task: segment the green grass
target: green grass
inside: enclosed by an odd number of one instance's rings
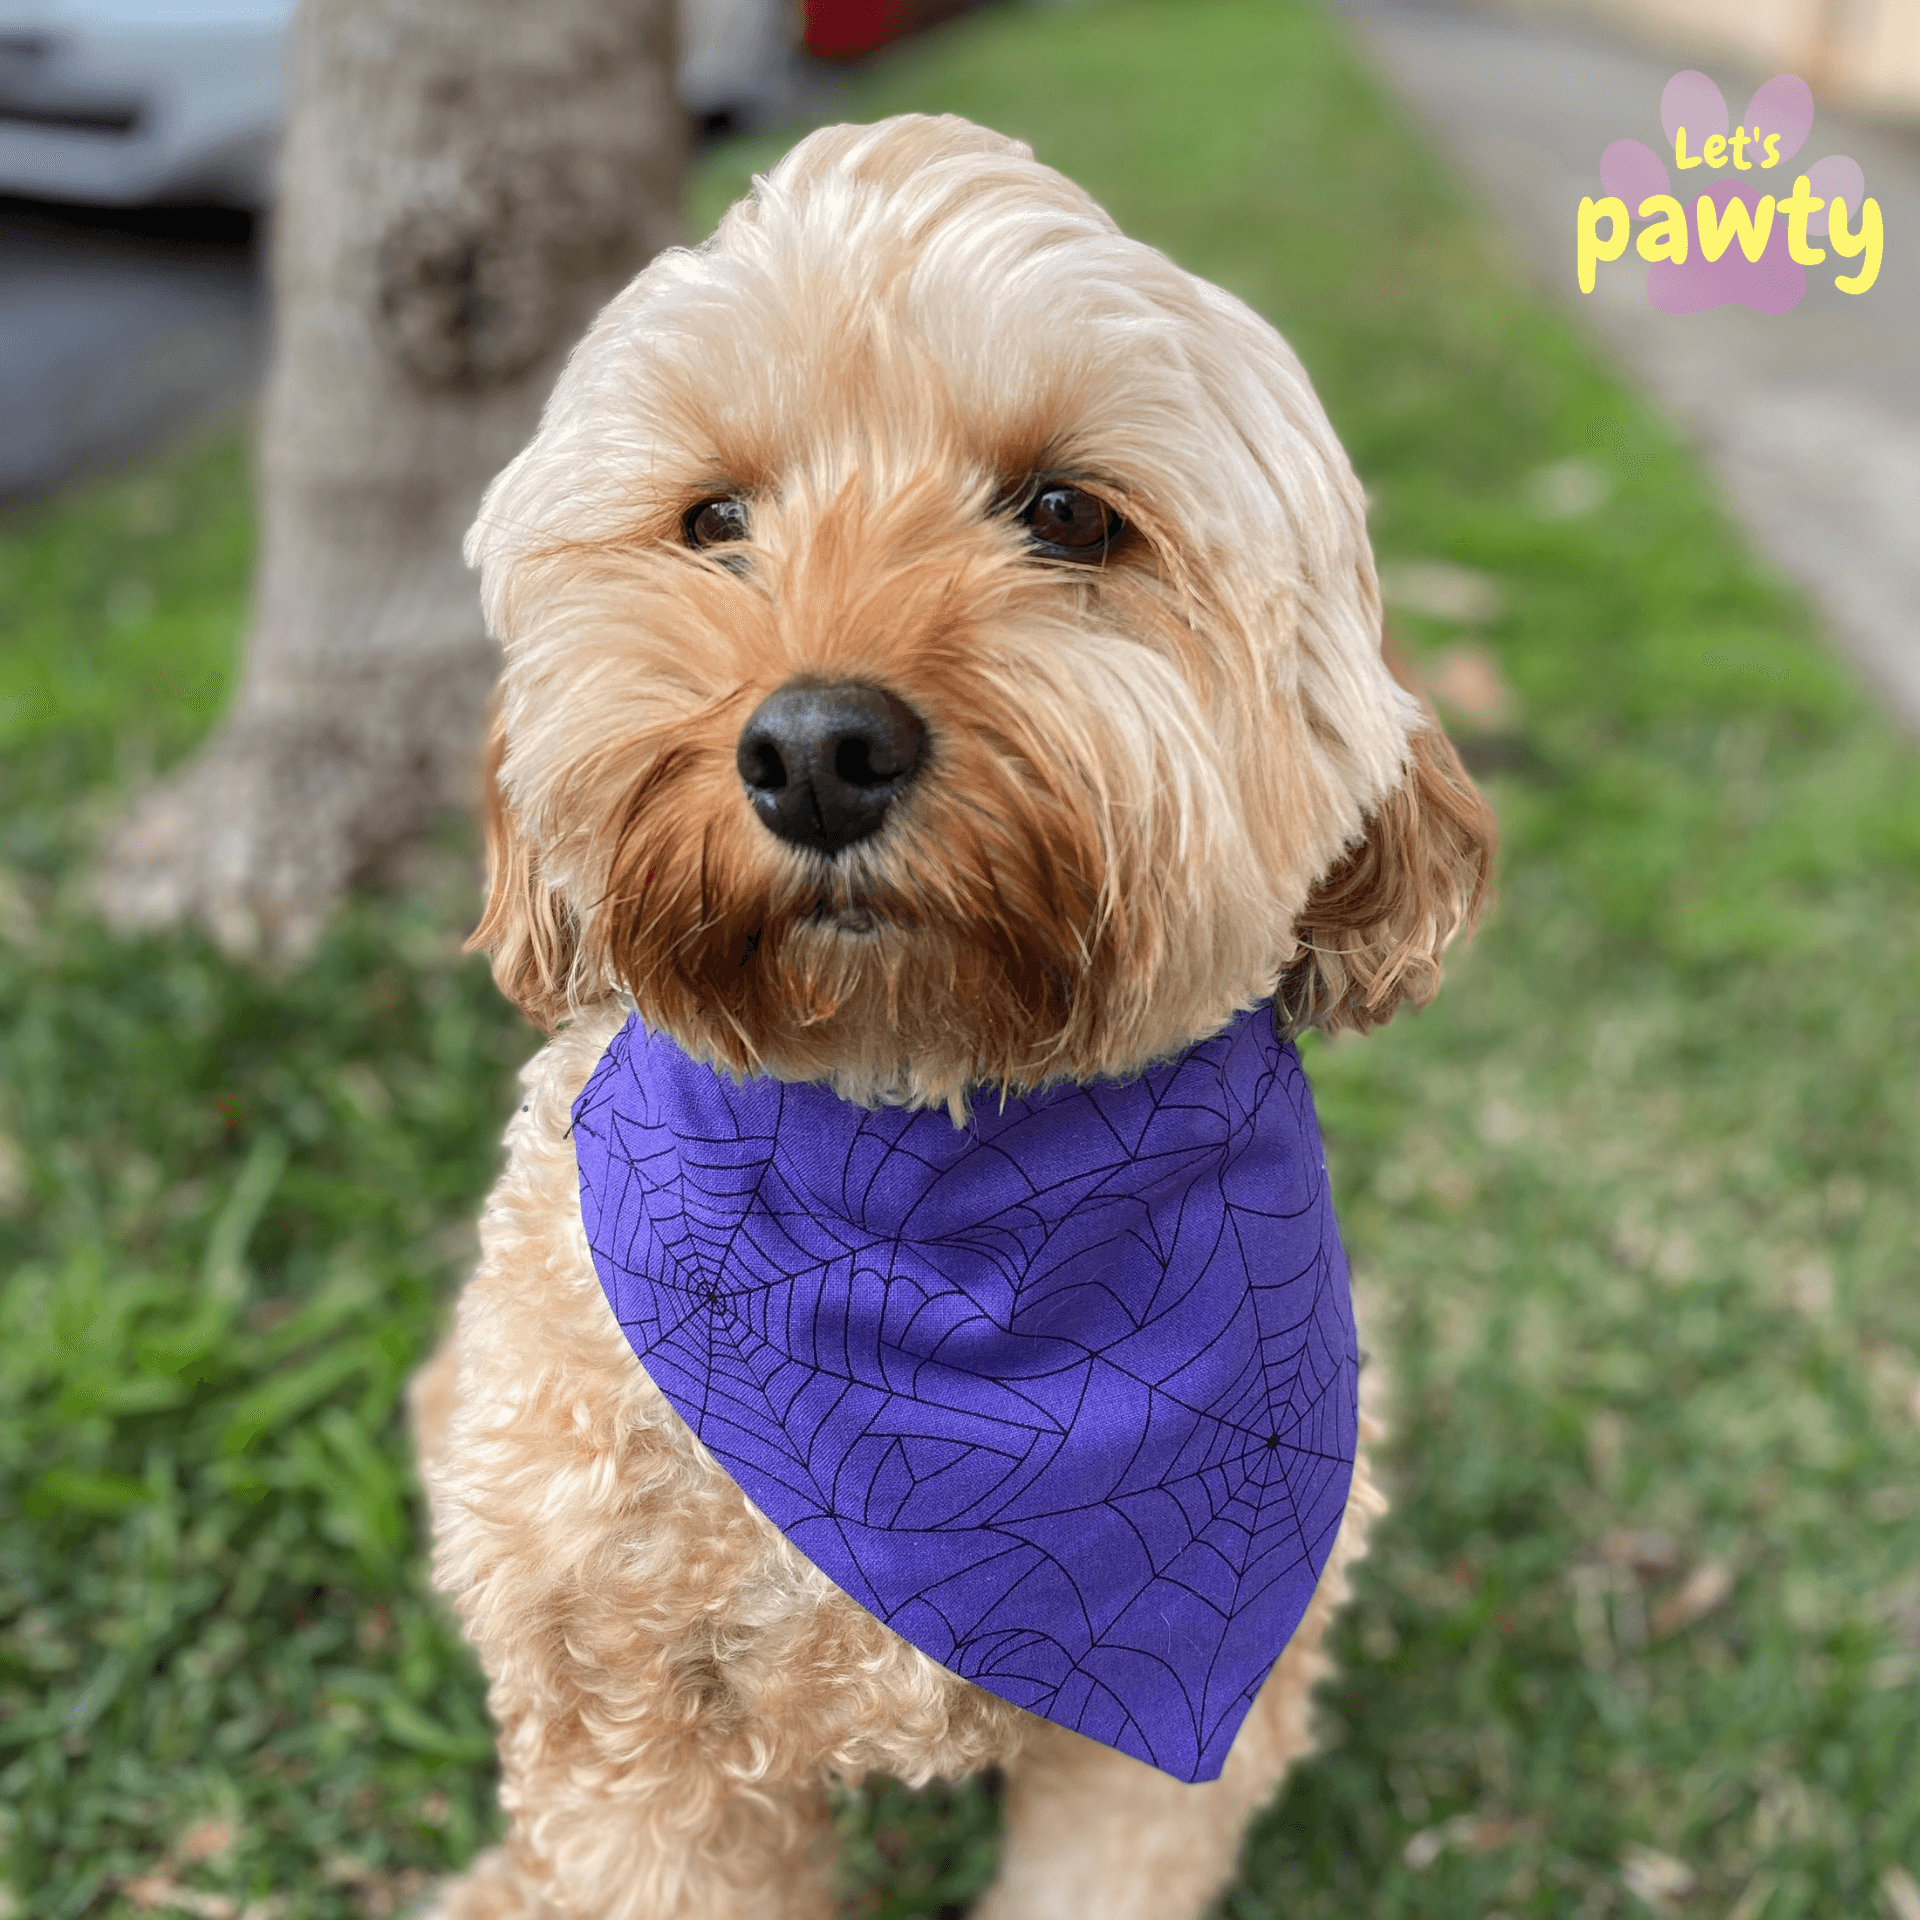
[[[1698,1913],[1762,1920],[1887,1913],[1880,1876],[1920,1862],[1920,764],[1821,644],[1798,601],[1733,536],[1696,466],[1566,324],[1502,278],[1475,218],[1321,12],[1268,0],[1114,5],[983,14],[863,76],[847,114],[951,108],[1027,136],[1134,230],[1263,307],[1299,346],[1372,493],[1382,558],[1467,565],[1499,581],[1504,609],[1480,630],[1517,703],[1485,754],[1507,838],[1501,904],[1434,1009],[1365,1040],[1308,1048],[1374,1352],[1392,1388],[1391,1517],[1339,1639],[1345,1670],[1323,1696],[1327,1750],[1256,1829],[1234,1920]],[[0,1825],[21,1912],[66,1916],[132,1912],[124,1881],[153,1873],[286,1919],[385,1911],[477,1843],[494,1821],[480,1686],[425,1587],[397,1396],[461,1273],[524,1036],[456,945],[473,897],[463,844],[434,850],[404,900],[356,904],[299,976],[261,980],[186,939],[116,945],[89,921],[73,878],[90,834],[133,778],[184,750],[218,704],[240,625],[249,538],[240,458],[225,440],[0,533],[0,1765]],[[934,1914],[988,1871],[995,1813],[979,1786],[930,1803],[879,1790],[847,1801],[850,1910],[881,1920]],[[1533,475],[1567,458],[1601,459],[1613,494],[1581,517],[1541,518]],[[721,153],[697,186],[702,225],[771,148]],[[1417,651],[1457,638],[1444,621],[1410,620]]]

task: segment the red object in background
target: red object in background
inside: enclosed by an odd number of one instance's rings
[[[805,0],[805,46],[809,53],[829,57],[855,57],[871,52],[905,28],[905,0]]]

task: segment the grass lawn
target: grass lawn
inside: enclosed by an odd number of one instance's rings
[[[1499,276],[1472,211],[1361,70],[1331,15],[1291,0],[1116,0],[1089,8],[986,11],[861,77],[846,113],[954,109],[1026,136],[1143,235],[1270,313],[1300,348],[1371,491],[1382,560],[1471,569],[1474,625],[1411,613],[1410,641],[1432,663],[1468,638],[1497,662],[1511,707],[1475,744],[1507,834],[1500,906],[1434,1009],[1363,1041],[1309,1045],[1344,1222],[1392,1398],[1391,1517],[1339,1638],[1344,1673],[1324,1691],[1325,1751],[1259,1825],[1226,1912],[1239,1920],[1708,1914],[1741,1920],[1896,1915],[1920,1834],[1920,760],[1827,653],[1798,600],[1734,537],[1696,466],[1566,324]],[[489,1743],[477,1677],[426,1588],[398,1397],[461,1275],[525,1035],[457,944],[474,906],[465,839],[427,850],[406,898],[355,905],[297,977],[259,979],[188,939],[115,944],[89,920],[73,879],[91,835],[140,773],[185,751],[219,705],[240,626],[250,541],[241,453],[229,437],[0,529],[0,1832],[19,1913],[73,1919],[165,1905],[218,1920],[390,1913],[493,1829]],[[991,1869],[993,1801],[978,1785],[931,1801],[876,1789],[847,1800],[849,1912],[899,1920],[966,1898]],[[701,227],[771,147],[720,152],[697,183]]]

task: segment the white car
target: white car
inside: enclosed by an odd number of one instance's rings
[[[0,193],[119,205],[188,200],[258,207],[270,202],[285,97],[285,48],[295,0],[0,0]],[[785,0],[682,0],[681,92],[690,110],[709,127],[752,123],[777,110],[791,78],[793,24]]]
[[[195,199],[257,207],[269,200],[284,99],[284,52],[294,0],[0,0],[0,191],[38,197],[112,204]]]

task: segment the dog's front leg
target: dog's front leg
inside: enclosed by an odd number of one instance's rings
[[[1347,1565],[1363,1553],[1367,1522],[1386,1504],[1374,1488],[1364,1453],[1358,1461],[1344,1522],[1309,1609],[1256,1699],[1217,1781],[1188,1785],[1108,1747],[1048,1724],[1036,1724],[1007,1770],[1006,1837],[1000,1876],[976,1910],[972,1920],[1196,1920],[1235,1871],[1247,1822],[1275,1792],[1289,1767],[1313,1745],[1309,1719],[1311,1689],[1330,1664],[1322,1646],[1329,1626],[1348,1591]]]
[[[742,1783],[712,1757],[688,1752],[667,1772],[606,1761],[608,1755],[583,1753],[579,1718],[528,1701],[516,1712],[513,1687],[495,1684],[495,1710],[502,1713],[502,1802],[513,1818],[505,1843],[479,1857],[467,1873],[443,1887],[425,1920],[823,1920],[833,1912],[829,1816],[824,1786],[816,1783]]]
[[[824,1753],[796,1677],[824,1676],[811,1692],[830,1698],[843,1663],[806,1569],[704,1456],[644,1380],[579,1261],[564,1212],[530,1204],[546,1186],[562,1192],[534,1137],[523,1137],[455,1336],[415,1382],[413,1409],[435,1522],[437,1577],[452,1594],[487,1675],[499,1739],[508,1838],[439,1892],[431,1920],[818,1920],[832,1911]]]
[[[499,1729],[501,1804],[512,1820],[508,1839],[441,1892],[433,1920],[819,1920],[832,1912],[829,1814],[823,1772],[746,1698],[759,1655],[750,1634],[715,1632],[695,1614],[660,1633],[661,1584],[637,1591],[633,1568],[650,1557],[638,1537],[609,1540],[585,1578],[550,1578],[537,1552],[504,1559],[459,1598],[490,1679],[490,1705]],[[699,1558],[690,1541],[681,1558]]]

